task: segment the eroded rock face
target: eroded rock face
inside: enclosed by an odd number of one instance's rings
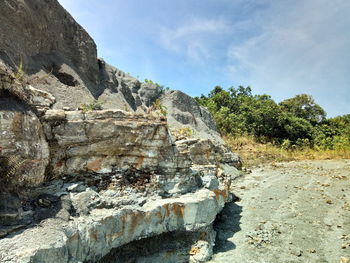
[[[96,57],[96,48],[92,39],[55,0],[3,0],[0,4],[0,179],[1,186],[0,201],[0,262],[52,262],[56,263],[99,262],[115,262],[131,253],[136,261],[141,256],[145,262],[162,262],[169,257],[175,262],[181,261],[204,262],[211,257],[215,236],[212,225],[217,214],[230,198],[230,184],[232,179],[238,176],[239,158],[224,146],[211,115],[192,98],[179,91],[166,91],[152,82],[144,83]],[[81,111],[81,105],[98,98],[103,102],[104,110]],[[150,255],[135,255],[131,247],[141,244]],[[166,108],[167,116],[162,116],[162,112],[152,104],[160,101]],[[187,129],[190,134],[183,134],[181,128]],[[154,251],[160,242],[159,251]],[[170,244],[175,237],[177,242]]]
[[[52,155],[52,173],[56,176],[67,174],[75,174],[84,172],[99,173],[111,173],[114,167],[124,168],[133,167],[136,169],[143,169],[147,168],[155,171],[160,168],[159,163],[165,160],[172,146],[167,132],[166,121],[150,116],[132,114],[119,110],[91,111],[92,112],[52,110],[47,112],[43,117],[44,121],[45,132],[52,147],[57,149]]]
[[[72,86],[73,80],[69,81],[69,77],[77,80],[76,81],[85,86],[94,94],[97,92],[96,87],[98,80],[98,70],[96,46],[92,39],[81,26],[77,24],[74,20],[59,4],[56,0],[39,1],[35,0],[26,0],[22,1],[14,0],[5,0],[0,2],[0,59],[10,66],[14,67],[22,62],[24,66],[24,70],[30,74],[36,73],[44,69],[53,74],[59,81],[68,86]]]
[[[210,258],[213,244],[212,224],[217,214],[229,198],[229,193],[226,187],[227,180],[218,180],[218,172],[222,170],[209,156],[203,161],[199,162],[199,152],[191,152],[191,145],[196,145],[215,155],[214,150],[209,147],[211,143],[202,141],[174,143],[170,135],[164,117],[129,113],[119,110],[109,110],[85,112],[79,111],[48,110],[40,119],[24,106],[24,102],[13,98],[1,97],[12,105],[20,104],[18,110],[28,110],[30,129],[37,128],[36,134],[42,136],[50,156],[46,171],[37,171],[36,176],[40,175],[48,180],[44,188],[33,189],[21,195],[27,197],[28,203],[25,208],[19,201],[4,210],[15,209],[15,218],[11,222],[25,221],[29,228],[19,235],[14,234],[0,241],[0,245],[4,248],[0,255],[5,261],[32,262],[95,262],[105,257],[113,257],[117,252],[111,250],[141,238],[148,238],[170,232],[191,231],[197,236],[204,231],[209,238],[188,239],[186,244],[191,247],[186,256],[194,262],[200,262]],[[30,224],[41,221],[42,228],[30,228]],[[21,226],[9,225],[4,231],[14,231]],[[25,133],[31,130],[23,127],[17,131]],[[30,249],[21,246],[30,241]],[[59,182],[50,181],[54,178],[64,180]],[[173,256],[178,259],[183,250]],[[12,126],[7,121],[1,125]],[[158,259],[164,253],[159,251]],[[43,239],[44,231],[48,233]]]
[[[25,102],[21,101],[10,93],[6,92],[2,92],[0,98],[0,163],[0,171],[3,183],[7,185],[22,187],[25,185],[34,186],[38,185],[44,182],[45,178],[45,169],[49,162],[49,148],[39,119]]]
[[[186,254],[194,262],[206,260],[210,257],[213,245],[212,224],[217,214],[229,198],[227,183],[231,178],[225,175],[220,179],[222,159],[217,163],[220,152],[210,141],[194,139],[174,142],[170,134],[165,117],[154,114],[136,114],[119,110],[81,111],[44,110],[55,98],[48,93],[29,87],[19,87],[15,86],[27,103],[10,93],[11,87],[2,90],[1,96],[2,153],[3,159],[19,147],[20,152],[35,157],[40,166],[27,167],[26,171],[20,170],[28,179],[18,181],[18,186],[33,186],[27,191],[23,190],[19,197],[5,195],[2,199],[5,203],[0,203],[1,236],[14,233],[0,242],[4,249],[1,255],[4,260],[23,262],[48,262],[51,257],[56,262],[86,262],[95,262],[106,256],[113,257],[117,248],[140,238],[149,238],[171,232],[192,231],[196,237],[206,229],[209,238],[197,240],[193,238],[187,239],[187,245],[194,248]],[[32,224],[41,222],[42,226],[49,233],[44,240],[38,239],[43,233],[41,229],[31,228]],[[31,249],[24,249],[21,244],[30,237]],[[28,227],[24,234],[16,235],[16,230]],[[15,243],[18,249],[9,250]],[[177,259],[183,251],[173,255]],[[33,187],[46,182],[44,187]],[[207,151],[204,159],[198,157]],[[31,108],[35,108],[36,115]]]
[[[113,250],[99,261],[99,263],[108,263],[113,262],[118,263],[122,263],[130,261],[133,262],[156,263],[173,262],[205,262],[211,258],[212,251],[212,247],[210,244],[215,241],[215,232],[208,228],[203,228],[196,231],[190,232],[186,231],[178,232],[169,232],[150,238],[141,239],[130,243]],[[187,241],[192,240],[192,243]]]
[[[166,91],[153,82],[143,83],[136,78],[110,65],[96,57],[97,52],[95,43],[85,30],[79,25],[74,20],[59,4],[56,0],[26,0],[22,1],[16,0],[4,0],[0,4],[0,62],[14,72],[18,71],[24,74],[22,82],[30,85],[34,88],[53,94],[55,101],[52,106],[55,109],[62,109],[66,107],[77,109],[83,104],[89,103],[95,99],[101,100],[105,109],[118,109],[134,112],[149,112],[154,102],[159,99],[167,108],[169,124],[176,130],[186,127],[192,128],[197,137],[210,139],[218,143],[223,144],[211,115],[191,97],[179,91]]]
[[[116,253],[112,249],[142,238],[151,237],[176,231],[183,232],[196,233],[197,239],[184,240],[187,246],[192,240],[193,250],[187,251],[186,255],[188,259],[192,256],[198,254],[202,245],[193,241],[201,240],[212,248],[213,236],[211,225],[217,214],[222,208],[227,197],[224,192],[203,189],[193,194],[189,194],[176,198],[171,198],[159,200],[150,199],[143,206],[137,205],[125,205],[120,209],[103,209],[99,208],[91,209],[88,216],[75,218],[67,223],[53,219],[47,221],[39,228],[27,229],[20,235],[0,240],[1,249],[0,258],[5,262],[24,262],[28,263],[43,262],[52,263],[97,262],[105,256],[112,257]],[[105,192],[99,194],[99,198],[104,199],[111,193]],[[116,260],[111,262],[121,262]]]
[[[120,110],[108,110],[87,112],[77,111],[49,110],[43,117],[44,128],[51,150],[51,161],[49,167],[51,178],[59,178],[66,175],[75,175],[92,173],[101,174],[114,174],[119,171],[136,173],[142,171],[157,178],[159,188],[166,193],[186,192],[195,185],[195,178],[190,171],[191,162],[186,153],[182,153],[174,146],[170,137],[165,118],[149,115],[128,113]]]
[[[207,165],[226,164],[233,167],[240,168],[241,165],[239,156],[237,154],[233,153],[223,145],[215,144],[212,140],[206,139],[192,138],[188,139],[179,140],[175,142],[180,151],[188,153],[194,165]]]

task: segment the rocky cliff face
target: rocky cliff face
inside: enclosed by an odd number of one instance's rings
[[[94,95],[98,94],[97,86],[99,69],[98,68],[96,46],[93,40],[83,28],[75,22],[73,18],[62,8],[56,0],[44,0],[40,1],[32,0],[5,0],[0,2],[0,21],[1,25],[0,32],[0,56],[4,63],[14,68],[22,62],[26,72],[31,75],[43,71],[50,72],[58,81],[67,86],[80,86],[81,89],[86,88]]]
[[[149,83],[142,83],[137,79],[97,58],[96,44],[81,26],[77,24],[74,20],[59,4],[56,0],[5,0],[0,2],[0,63],[16,73],[21,64],[26,76],[22,81],[31,84],[36,88],[50,93],[56,98],[53,109],[61,109],[65,107],[76,109],[83,104],[98,98],[103,101],[105,108],[115,108],[128,111],[147,112],[152,105],[157,99],[161,99],[163,104],[167,106],[169,123],[173,126],[180,127],[187,126],[191,128],[202,137],[213,139],[222,143],[213,120],[207,110],[201,107],[189,96],[179,91],[165,91],[155,84]]]
[[[163,91],[156,85],[144,83],[96,58],[96,48],[92,39],[55,0],[5,0],[0,3],[0,120],[0,255],[0,262],[124,262],[123,257],[138,262],[202,262],[211,257],[215,236],[212,225],[217,214],[230,198],[229,189],[231,179],[238,175],[239,157],[224,146],[210,114],[190,97],[179,91]],[[80,106],[93,98],[104,100],[104,110],[81,110]],[[166,117],[153,105],[157,100],[167,107],[168,113]],[[134,247],[142,247],[137,254]]]

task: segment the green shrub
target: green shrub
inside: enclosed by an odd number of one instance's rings
[[[194,130],[192,128],[188,127],[180,127],[182,128],[172,129],[171,132],[173,135],[174,136],[178,139],[182,139],[184,137],[189,138],[193,136],[194,134]]]
[[[16,72],[13,75],[14,79],[20,83],[22,83],[24,80],[25,72],[23,68],[23,61],[21,60],[18,67]]]
[[[188,127],[183,127],[179,129],[179,134],[185,137],[192,137],[194,134],[194,132],[192,128]]]
[[[86,103],[82,104],[80,108],[81,108],[83,112],[86,112],[96,110],[102,110],[103,108],[103,104],[104,102],[100,100],[96,100],[96,99],[90,102],[91,103]]]
[[[150,111],[158,112],[162,114],[164,116],[168,115],[167,114],[167,109],[163,104],[162,106],[161,101],[160,99],[156,99],[150,109]]]
[[[212,114],[222,135],[237,137],[254,137],[256,141],[265,143],[269,142],[284,149],[303,149],[312,148],[322,150],[326,150],[349,149],[348,145],[350,140],[350,114],[329,119],[326,119],[326,113],[314,100],[310,95],[305,94],[297,95],[290,99],[285,100],[278,104],[268,95],[253,95],[250,87],[239,86],[238,88],[230,88],[226,90],[217,85],[207,96],[203,95],[196,98],[197,102],[208,109]]]

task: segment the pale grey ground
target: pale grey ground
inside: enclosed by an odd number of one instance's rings
[[[311,262],[324,263],[350,262],[350,160],[328,160],[324,161],[303,161],[277,164],[256,168],[251,173],[239,178],[234,184],[233,191],[242,200],[228,205],[216,226],[218,233],[216,253],[210,262],[237,263]]]

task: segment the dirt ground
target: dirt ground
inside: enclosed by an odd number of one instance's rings
[[[242,200],[227,205],[215,225],[217,233],[216,249],[214,257],[210,262],[235,263],[280,263],[289,262],[345,263],[350,262],[350,160],[328,160],[326,161],[301,161],[266,165],[256,168],[249,174],[242,176],[234,182],[233,192]]]

